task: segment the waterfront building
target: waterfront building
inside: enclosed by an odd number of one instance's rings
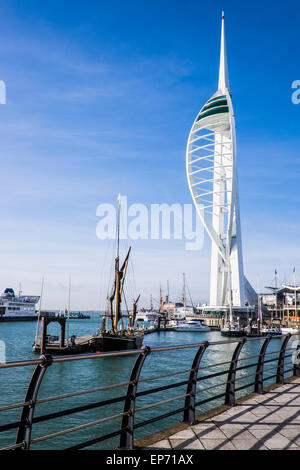
[[[291,323],[292,324],[300,324],[300,285],[291,286],[283,285],[283,286],[270,293],[262,293],[262,300],[269,313],[270,318],[283,324]]]

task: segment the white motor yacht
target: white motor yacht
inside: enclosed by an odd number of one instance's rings
[[[180,332],[206,332],[210,331],[210,328],[202,323],[205,320],[195,319],[191,319],[193,320],[178,322],[177,326],[172,327],[174,330]]]
[[[282,331],[279,328],[275,327],[269,327],[267,326],[262,328],[261,332],[266,335],[277,336],[282,335]]]
[[[282,334],[288,334],[286,333],[296,334],[300,334],[300,328],[294,327],[281,327],[281,330]]]

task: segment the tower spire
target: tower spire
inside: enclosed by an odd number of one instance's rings
[[[225,37],[224,16],[224,10],[222,13],[221,41],[220,55],[219,76],[218,90],[225,94],[227,88],[228,92],[229,90],[229,85],[228,68],[227,61],[226,48]]]

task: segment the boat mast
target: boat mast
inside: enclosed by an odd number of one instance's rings
[[[123,286],[127,269],[130,251],[131,251],[131,246],[129,249],[121,269],[119,267],[119,251],[120,229],[120,213],[121,209],[120,200],[120,194],[117,201],[119,201],[118,206],[118,214],[117,237],[117,256],[115,259],[115,277],[114,290],[112,295],[110,298],[111,305],[112,323],[112,328],[114,332],[116,332],[119,321],[121,317],[121,298],[123,290]],[[112,308],[114,298],[115,300],[115,306],[114,319],[113,317]]]
[[[127,270],[129,258],[131,248],[130,246],[125,259],[120,270],[119,267],[119,258],[116,258],[115,279],[115,314],[113,324],[113,331],[117,331],[118,322],[121,318],[121,300],[123,291],[123,287]]]
[[[70,309],[71,293],[71,276],[69,276],[69,284],[68,301],[68,310],[67,327],[67,343],[68,345],[69,337],[69,329],[70,313]]]
[[[167,316],[168,320],[170,319],[169,316],[169,302],[170,304],[169,297],[169,282],[167,279]]]
[[[278,314],[278,298],[277,294],[278,290],[277,285],[277,269],[275,269],[275,315],[277,320]],[[273,319],[272,320],[273,322]]]
[[[193,299],[192,299],[188,283],[187,282],[186,280],[186,287],[188,292],[189,298],[190,301],[193,308],[194,308],[194,306]]]
[[[229,317],[229,321],[231,325],[233,321],[232,302],[232,293],[231,280],[231,276],[230,279],[230,290],[229,288],[230,302]]]
[[[182,299],[184,307],[184,311],[186,311],[186,295],[185,280],[185,273],[183,273],[183,286]]]
[[[230,247],[227,247],[227,261],[228,269],[229,291],[229,324],[231,325],[233,322],[232,303],[232,283],[231,272],[230,253]],[[226,312],[227,314],[227,310],[226,308]],[[228,317],[227,320],[228,322]]]
[[[113,324],[113,331],[116,332],[117,330],[118,323],[120,318],[120,306],[121,302],[120,291],[120,283],[119,260],[119,252],[120,218],[120,195],[119,193],[118,200],[118,211],[117,234],[117,255],[115,259],[115,287],[114,291],[115,297],[115,310]]]
[[[160,301],[159,302],[160,305],[159,310],[162,311],[163,304],[162,291],[161,284],[160,287],[160,293],[159,297]]]
[[[296,276],[295,267],[294,269],[294,279],[295,295],[295,315],[296,317],[297,303],[297,296],[296,281]]]
[[[35,345],[37,345],[38,337],[39,324],[41,313],[41,307],[43,291],[44,283],[44,277],[42,277],[41,292],[39,306],[38,316],[37,323],[35,339]]]
[[[116,258],[115,263],[115,310],[113,326],[113,330],[115,331],[117,330],[117,326],[120,318],[120,306],[121,302],[120,295],[120,289],[119,262],[119,258]]]
[[[262,328],[263,317],[262,312],[262,296],[259,292],[258,297],[258,306],[259,324],[258,333],[261,334]]]
[[[140,293],[139,295],[135,301],[133,303],[133,307],[132,316],[130,320],[130,327],[133,327],[134,326],[135,318],[136,320],[137,306],[138,302],[140,298]]]

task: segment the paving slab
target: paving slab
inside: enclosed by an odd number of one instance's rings
[[[229,440],[225,439],[203,439],[201,442],[206,450],[235,450],[234,446],[233,445]]]
[[[297,445],[287,438],[279,434],[277,434],[277,435],[268,439],[264,441],[264,445],[269,449],[272,450],[276,450],[281,449],[279,450],[287,449],[290,447],[297,447]]]
[[[259,449],[259,444],[257,440],[253,435],[251,439],[247,438],[247,440],[243,439],[238,439],[240,438],[235,439],[231,439],[230,443],[231,442],[236,450],[248,450],[252,448],[253,448],[253,450]]]
[[[165,439],[167,440],[162,440],[158,442],[151,445],[150,447],[152,448],[167,449],[171,449],[171,445],[169,441],[169,440]]]
[[[195,438],[195,434],[191,428],[188,428],[188,429],[180,431],[176,433],[171,436],[169,436],[173,438],[174,439],[186,439]]]
[[[172,449],[177,450],[184,449],[203,450],[205,449],[201,442],[196,438],[188,440],[184,439],[177,439],[169,438],[170,441]]]

